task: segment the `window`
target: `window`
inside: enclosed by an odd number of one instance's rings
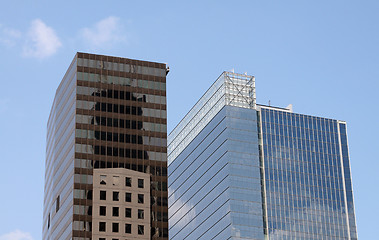
[[[113,201],[119,201],[119,192],[115,192],[114,190],[113,195]]]
[[[119,232],[119,223],[112,223],[112,232]]]
[[[144,180],[142,179],[138,179],[138,188],[144,188]]]
[[[138,219],[144,219],[144,210],[140,209],[138,209]]]
[[[118,217],[119,215],[119,207],[113,207],[112,210],[112,216]]]
[[[167,191],[167,183],[166,182],[162,182],[162,191]]]
[[[140,235],[144,235],[144,226],[142,225],[138,225],[138,234]]]
[[[125,217],[127,218],[131,218],[132,211],[131,208],[125,208]]]
[[[56,212],[58,212],[60,205],[60,197],[58,194],[58,197],[56,199]]]
[[[130,187],[131,187],[132,181],[133,180],[129,177],[126,177],[125,180],[125,186]]]
[[[163,167],[162,168],[162,176],[167,176],[167,168]]]
[[[132,199],[131,193],[128,193],[128,191],[125,195],[125,202],[131,202],[131,197]]]
[[[106,238],[99,238],[99,240],[106,240]]]
[[[100,184],[102,185],[106,185],[106,175],[100,175]]]
[[[119,184],[119,176],[113,176],[113,185],[118,186]]]
[[[131,224],[125,224],[125,233],[131,233]]]
[[[100,200],[106,200],[106,191],[100,191]]]
[[[88,190],[87,193],[87,199],[92,200],[92,190]]]
[[[106,206],[100,206],[99,212],[100,216],[106,216]]]
[[[138,203],[144,203],[144,195],[142,194],[138,194]]]
[[[101,232],[105,232],[106,230],[106,223],[104,222],[99,222],[99,231]]]
[[[163,197],[162,198],[158,198],[157,201],[159,206],[167,206],[168,205],[167,198]]]
[[[167,213],[161,212],[157,212],[157,217],[158,221],[168,222],[168,217]]]

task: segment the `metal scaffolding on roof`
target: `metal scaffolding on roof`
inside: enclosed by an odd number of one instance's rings
[[[168,165],[172,162],[198,134],[212,119],[225,105],[240,107],[245,108],[256,109],[255,78],[246,74],[239,74],[231,72],[223,72],[219,77],[205,93],[194,106],[168,136]]]

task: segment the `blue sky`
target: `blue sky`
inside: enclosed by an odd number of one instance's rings
[[[0,11],[0,82],[2,92],[0,96],[0,158],[2,170],[0,177],[0,240],[41,240],[46,125],[55,90],[76,52],[80,51],[169,63],[171,71],[167,78],[168,112],[168,129],[172,129],[223,71],[233,69],[241,74],[245,72],[256,77],[257,102],[284,107],[292,103],[296,112],[338,119],[347,121],[358,233],[359,239],[374,239],[376,235],[379,191],[379,161],[375,149],[379,147],[377,122],[379,117],[378,109],[379,67],[379,1],[324,1],[183,1],[41,1],[8,1],[2,0]]]

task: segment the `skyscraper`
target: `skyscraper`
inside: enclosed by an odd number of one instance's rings
[[[43,239],[109,240],[142,239],[168,239],[167,206],[167,174],[166,85],[167,64],[83,53],[77,53],[56,92],[48,123],[43,224]]]
[[[256,104],[254,77],[225,71],[208,90],[170,134],[168,139],[169,225],[170,239],[342,239],[357,239],[347,139],[346,122],[294,113],[291,108],[280,108]]]

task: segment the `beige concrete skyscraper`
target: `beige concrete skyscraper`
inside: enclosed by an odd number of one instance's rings
[[[77,53],[56,92],[48,123],[46,158],[43,234],[43,239],[107,240],[144,239],[168,239],[167,206],[167,171],[166,88],[166,64],[134,60],[123,58],[81,53]]]

